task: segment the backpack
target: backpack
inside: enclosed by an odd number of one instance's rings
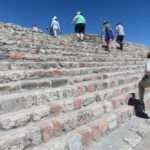
[[[137,99],[136,99],[132,97],[133,98],[129,98],[128,105],[133,106],[134,106],[135,110],[135,115],[138,117],[148,119],[150,118],[144,111],[145,111],[145,106],[144,101]]]
[[[127,104],[135,107],[135,111],[136,113],[145,111],[145,106],[144,101],[138,99],[132,98],[130,98],[128,102],[129,103]]]

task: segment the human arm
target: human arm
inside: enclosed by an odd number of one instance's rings
[[[77,16],[75,16],[72,21],[72,24],[74,24],[77,18]]]

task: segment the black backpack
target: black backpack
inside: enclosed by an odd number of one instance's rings
[[[135,115],[138,117],[142,118],[149,119],[148,115],[144,112],[145,110],[145,106],[144,101],[140,100],[141,99],[137,99],[136,100],[135,95],[134,93],[131,93],[132,97],[130,97],[128,101],[128,105],[133,106],[134,106],[135,110]]]
[[[145,106],[144,101],[138,99],[132,98],[130,98],[128,102],[128,105],[134,106],[135,108],[135,113],[137,113],[145,111]]]

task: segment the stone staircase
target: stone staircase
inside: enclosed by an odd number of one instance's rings
[[[139,81],[143,72],[146,60],[146,55],[150,48],[142,45],[135,44],[128,42],[125,43],[125,51],[117,51],[116,48],[112,48],[110,53],[102,49],[102,41],[97,35],[86,35],[86,40],[83,42],[77,42],[75,35],[65,35],[58,38],[48,36],[41,31],[35,32],[30,29],[25,28],[12,24],[6,24],[0,23],[0,110],[0,150],[21,150],[25,149],[32,150],[75,150],[92,149],[92,142],[98,142],[102,137],[107,135],[131,119],[134,114],[133,108],[127,105],[128,93],[133,92],[137,93]],[[150,97],[147,91],[145,100]]]

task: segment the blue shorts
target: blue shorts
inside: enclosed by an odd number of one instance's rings
[[[115,39],[114,38],[112,30],[106,30],[105,33],[105,40],[107,41]]]

